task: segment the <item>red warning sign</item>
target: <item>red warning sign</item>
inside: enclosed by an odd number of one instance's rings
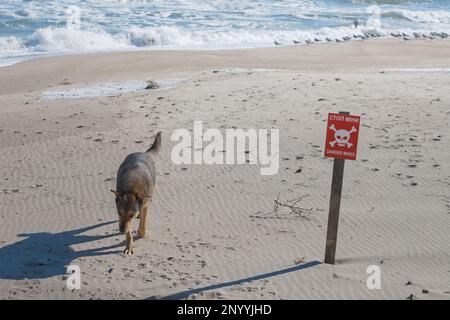
[[[355,160],[357,153],[357,147],[360,123],[360,116],[331,113],[328,115],[327,130],[325,148],[325,157]]]

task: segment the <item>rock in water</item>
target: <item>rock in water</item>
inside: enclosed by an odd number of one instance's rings
[[[156,82],[152,80],[148,80],[147,83],[147,85],[145,89],[147,90],[156,89],[160,88],[160,85]]]

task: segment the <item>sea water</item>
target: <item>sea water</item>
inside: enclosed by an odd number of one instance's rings
[[[446,34],[450,34],[450,1],[440,0],[407,1],[399,0],[283,0],[279,1],[261,0],[155,0],[49,0],[1,0],[0,5],[0,66],[40,56],[84,52],[146,49],[155,50],[244,48],[329,41],[361,40],[365,37],[390,37],[394,35],[411,37],[424,35],[441,38]]]

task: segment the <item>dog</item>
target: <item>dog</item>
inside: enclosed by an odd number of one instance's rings
[[[125,255],[130,255],[134,253],[133,244],[133,238],[131,234],[132,223],[135,218],[141,219],[138,230],[139,237],[146,237],[147,213],[152,200],[156,179],[156,168],[155,159],[161,148],[161,132],[158,132],[152,145],[146,152],[140,152],[129,154],[120,166],[117,175],[117,181],[116,190],[110,190],[114,194],[119,220],[119,231],[126,234],[126,247],[124,251]]]

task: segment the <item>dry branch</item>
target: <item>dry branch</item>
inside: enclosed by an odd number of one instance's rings
[[[280,201],[280,193],[274,201],[274,206],[271,212],[263,213],[259,212],[249,217],[253,218],[274,219],[272,218],[281,219],[289,219],[289,216],[295,218],[303,219],[305,220],[309,220],[308,216],[313,212],[313,208],[306,208],[298,206],[298,205],[303,199],[310,195],[304,195],[298,198],[284,202]],[[282,214],[281,209],[289,209],[288,213]]]

